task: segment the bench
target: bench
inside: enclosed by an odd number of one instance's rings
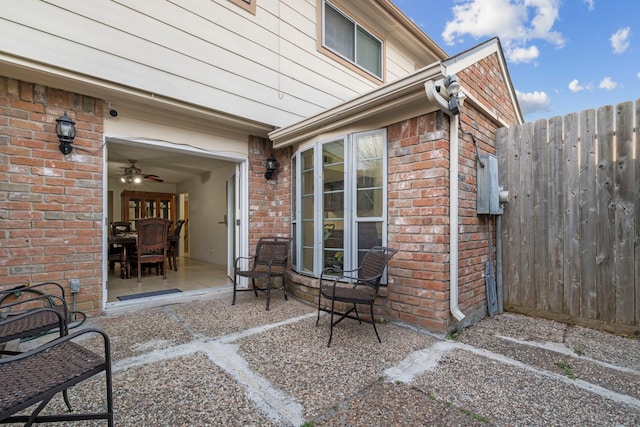
[[[0,423],[9,423],[22,422],[29,426],[34,423],[106,419],[109,426],[113,426],[113,409],[110,343],[108,336],[98,329],[88,328],[69,335],[62,336],[32,350],[0,359]],[[56,393],[62,392],[67,409],[72,412],[72,408],[67,395],[67,389],[102,372],[106,375],[106,411],[93,413],[69,413],[48,415],[39,415]],[[31,311],[0,321],[0,331],[16,332],[21,325],[30,323],[29,318],[42,318],[43,314],[47,316],[57,316],[59,326],[64,322],[59,312],[51,308],[45,308]],[[77,343],[79,337],[95,333],[101,338],[104,355],[95,352]],[[38,404],[30,415],[19,414],[22,410]]]

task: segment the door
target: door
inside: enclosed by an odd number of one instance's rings
[[[227,207],[227,240],[228,244],[227,253],[227,271],[229,277],[233,277],[234,261],[239,255],[238,245],[237,245],[239,229],[239,218],[238,214],[239,198],[237,190],[238,186],[238,175],[237,171],[226,181],[226,191],[227,199],[226,203]]]

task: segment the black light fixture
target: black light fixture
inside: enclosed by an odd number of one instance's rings
[[[272,179],[273,175],[275,172],[277,168],[277,162],[275,158],[274,159],[273,154],[267,158],[266,163],[266,169],[265,176],[266,180],[268,180]]]
[[[70,154],[73,148],[72,143],[76,135],[75,123],[67,114],[65,111],[64,115],[57,119],[56,120],[57,124],[55,129],[60,142],[59,149],[64,155]]]

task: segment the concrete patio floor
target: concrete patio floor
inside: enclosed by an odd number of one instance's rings
[[[387,426],[428,425],[447,426],[488,425],[640,426],[640,340],[509,313],[486,319],[449,340],[412,327],[391,323],[377,325],[383,343],[379,344],[370,325],[346,320],[336,327],[331,348],[326,348],[329,330],[328,317],[324,314],[316,328],[316,309],[290,297],[286,302],[278,292],[272,295],[271,310],[266,312],[264,296],[241,292],[235,306],[231,306],[231,291],[224,289],[192,302],[173,303],[170,299],[163,300],[164,306],[141,309],[131,306],[129,311],[92,318],[84,325],[98,326],[109,334],[112,344],[115,424],[119,426]],[[73,405],[79,410],[90,410],[104,404],[102,378],[78,385],[69,392]],[[62,409],[62,399],[56,398],[45,412]],[[81,425],[106,425],[102,422],[88,422]]]

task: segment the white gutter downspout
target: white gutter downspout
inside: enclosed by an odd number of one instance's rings
[[[444,112],[449,115],[450,121],[450,197],[449,213],[450,233],[450,310],[454,317],[459,321],[463,320],[465,316],[461,311],[459,307],[458,258],[459,233],[458,232],[458,196],[459,191],[458,187],[459,155],[458,138],[459,116],[451,113],[448,103],[438,93],[432,80],[428,80],[425,84],[425,89],[427,97],[433,104],[439,105]]]

